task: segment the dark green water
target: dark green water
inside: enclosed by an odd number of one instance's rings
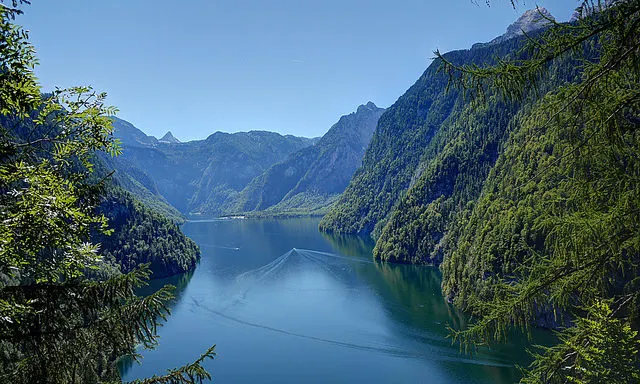
[[[464,354],[446,338],[448,325],[461,328],[465,323],[465,316],[444,301],[440,292],[440,274],[435,268],[374,263],[371,257],[372,244],[356,237],[330,236],[318,233],[316,219],[243,220],[230,219],[187,223],[183,229],[202,249],[202,260],[194,273],[154,282],[154,286],[170,283],[178,286],[178,295],[170,318],[160,330],[160,346],[154,351],[143,351],[144,362],[123,367],[124,380],[129,380],[164,373],[166,368],[179,366],[195,359],[212,344],[216,344],[218,356],[206,365],[218,383],[355,383],[511,383],[519,378],[514,363],[523,364],[527,361],[524,344],[514,344],[481,351],[472,357]]]

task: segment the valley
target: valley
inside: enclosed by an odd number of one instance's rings
[[[640,64],[640,0],[583,1],[562,21],[541,5],[524,11],[519,1],[506,2],[519,14],[502,35],[469,40],[443,54],[438,49],[397,96],[388,94],[398,59],[424,48],[415,28],[442,22],[436,9],[451,9],[451,4],[431,5],[419,15],[407,5],[358,5],[296,4],[247,7],[217,3],[197,12],[142,8],[145,17],[135,17],[135,27],[162,14],[180,41],[160,35],[153,22],[120,41],[128,49],[92,63],[103,70],[118,98],[138,106],[155,113],[137,116],[142,123],[116,118],[117,108],[107,104],[107,94],[88,86],[52,87],[35,74],[40,55],[69,46],[66,36],[35,50],[29,31],[14,22],[31,3],[0,1],[0,358],[0,383],[144,383],[261,382],[608,383],[640,383]],[[448,42],[469,28],[491,23],[459,11],[464,28],[457,28],[453,26],[428,29]],[[161,57],[138,63],[134,75],[118,69],[141,59],[138,52],[164,50]],[[317,134],[318,112],[348,110]],[[126,29],[131,21],[103,5],[102,11]],[[353,92],[357,87],[359,101],[389,99],[383,108],[370,101],[355,107]],[[350,61],[362,55],[369,58],[344,76]],[[357,31],[366,29],[372,35],[350,40]],[[103,50],[72,49],[91,56]],[[217,22],[191,23],[203,15]],[[83,60],[64,60],[70,66]]]

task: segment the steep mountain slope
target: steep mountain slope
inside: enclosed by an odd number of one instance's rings
[[[249,183],[253,179],[273,164],[283,160],[290,154],[311,145],[314,140],[269,132],[255,131],[230,134],[219,132],[213,134],[204,140],[181,143],[171,140],[152,140],[131,125],[121,124],[125,127],[116,130],[116,136],[120,138],[123,144],[123,154],[115,159],[115,167],[118,172],[124,174],[127,181],[122,183],[126,186],[132,185],[136,188],[127,188],[139,196],[159,196],[182,213],[189,214],[218,215],[222,213],[222,207]],[[120,136],[124,132],[126,136]]]
[[[302,212],[309,213],[320,212],[333,202],[338,195],[343,192],[355,170],[361,165],[364,152],[372,136],[378,121],[384,110],[370,102],[365,105],[359,106],[356,112],[341,117],[321,139],[313,146],[305,148],[292,154],[285,160],[272,166],[265,172],[256,178],[244,189],[227,209],[230,212],[264,211],[268,208],[271,213],[280,212]]]
[[[640,179],[640,101],[619,96],[626,94],[637,95],[638,74],[627,66],[604,74],[601,85],[593,87],[587,100],[569,106],[567,102],[582,84],[568,84],[555,90],[519,117],[513,133],[486,181],[477,202],[451,224],[451,230],[458,235],[442,266],[444,292],[466,309],[472,302],[496,299],[498,281],[505,278],[514,281],[540,276],[549,271],[558,274],[551,277],[554,292],[567,292],[574,298],[594,290],[600,294],[613,296],[637,289],[638,266],[640,262],[640,191],[638,187]],[[559,320],[550,314],[543,324],[548,325]]]
[[[503,102],[490,91],[482,104],[468,103],[446,121],[426,148],[415,176],[415,182],[401,198],[397,207],[384,227],[373,252],[376,258],[398,262],[423,263],[440,263],[451,248],[450,242],[456,239],[455,223],[463,212],[473,205],[478,198],[491,169],[505,146],[510,133],[520,125],[519,117],[528,112],[539,95],[555,89],[562,84],[576,78],[580,70],[569,56],[553,63],[549,68],[550,77],[538,85],[538,93],[529,92],[524,101]]]
[[[114,171],[111,178],[114,183],[132,194],[146,206],[150,208],[175,222],[179,223],[184,221],[185,216],[168,202],[161,194],[155,182],[146,172],[139,168],[135,164],[120,156],[116,157],[112,157],[101,152],[98,157],[105,167],[109,172]],[[127,147],[126,150],[131,150],[132,147]]]
[[[529,91],[524,99],[506,103],[489,89],[481,103],[473,102],[454,91],[447,91],[445,75],[436,71],[440,63],[435,61],[416,84],[383,115],[366,156],[363,168],[359,170],[343,197],[321,223],[321,230],[342,232],[372,233],[377,239],[374,256],[379,259],[407,263],[440,263],[451,239],[457,237],[450,231],[460,214],[477,200],[487,177],[517,120],[518,113],[526,111],[538,94]],[[471,50],[452,52],[444,57],[457,65],[490,63],[497,56],[517,53],[523,42],[523,37],[504,40],[496,40],[491,44],[474,45]],[[575,77],[578,72],[568,56],[564,61],[551,64],[549,80],[538,89],[540,95]],[[528,12],[514,24],[522,26],[532,17]],[[423,105],[426,109],[422,116],[417,113]]]
[[[198,246],[190,239],[183,234],[175,222],[142,204],[133,195],[116,186],[108,189],[99,207],[99,211],[109,219],[109,226],[115,231],[109,236],[95,235],[93,240],[100,242],[102,251],[106,261],[117,266],[120,271],[124,273],[129,272],[144,263],[149,263],[153,278],[159,278],[186,272],[194,268],[199,258],[200,252]]]
[[[371,234],[378,235],[399,199],[416,180],[423,170],[419,165],[423,156],[428,150],[433,138],[445,123],[455,118],[454,114],[459,113],[467,103],[456,89],[447,90],[448,76],[438,71],[440,63],[435,60],[413,86],[390,107],[380,118],[377,129],[365,154],[363,165],[356,173],[351,182],[338,202],[323,219],[320,225],[321,230],[332,232]],[[497,55],[503,55],[514,50],[519,44],[514,40],[509,40],[503,43],[489,46],[483,46],[470,50],[451,52],[445,55],[446,59],[458,64],[481,63],[491,62]]]
[[[159,141],[153,136],[149,136],[127,121],[115,117],[111,117],[113,128],[113,135],[120,140],[122,146],[132,147],[144,147],[156,145]]]

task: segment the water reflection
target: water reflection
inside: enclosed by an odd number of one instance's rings
[[[372,253],[375,243],[370,237],[364,237],[351,235],[337,234],[320,233],[324,240],[330,244],[336,253],[347,256],[358,257],[366,257],[372,260]]]

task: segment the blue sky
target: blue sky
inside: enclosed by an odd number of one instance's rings
[[[34,0],[17,21],[29,30],[41,62],[36,71],[45,91],[56,86],[90,85],[109,94],[108,103],[119,108],[118,116],[129,121],[147,133],[159,137],[169,130],[182,141],[204,138],[216,131],[232,132],[254,130],[266,130],[309,137],[320,136],[342,115],[354,111],[359,104],[370,101],[387,108],[412,85],[429,64],[436,48],[445,51],[468,48],[475,42],[485,42],[501,34],[524,10],[544,5],[559,21],[566,21],[578,4],[577,0],[520,1],[515,11],[508,0],[493,0],[488,8],[483,0],[407,0],[387,1],[333,0],[192,0],[184,2],[159,0],[60,1]]]

